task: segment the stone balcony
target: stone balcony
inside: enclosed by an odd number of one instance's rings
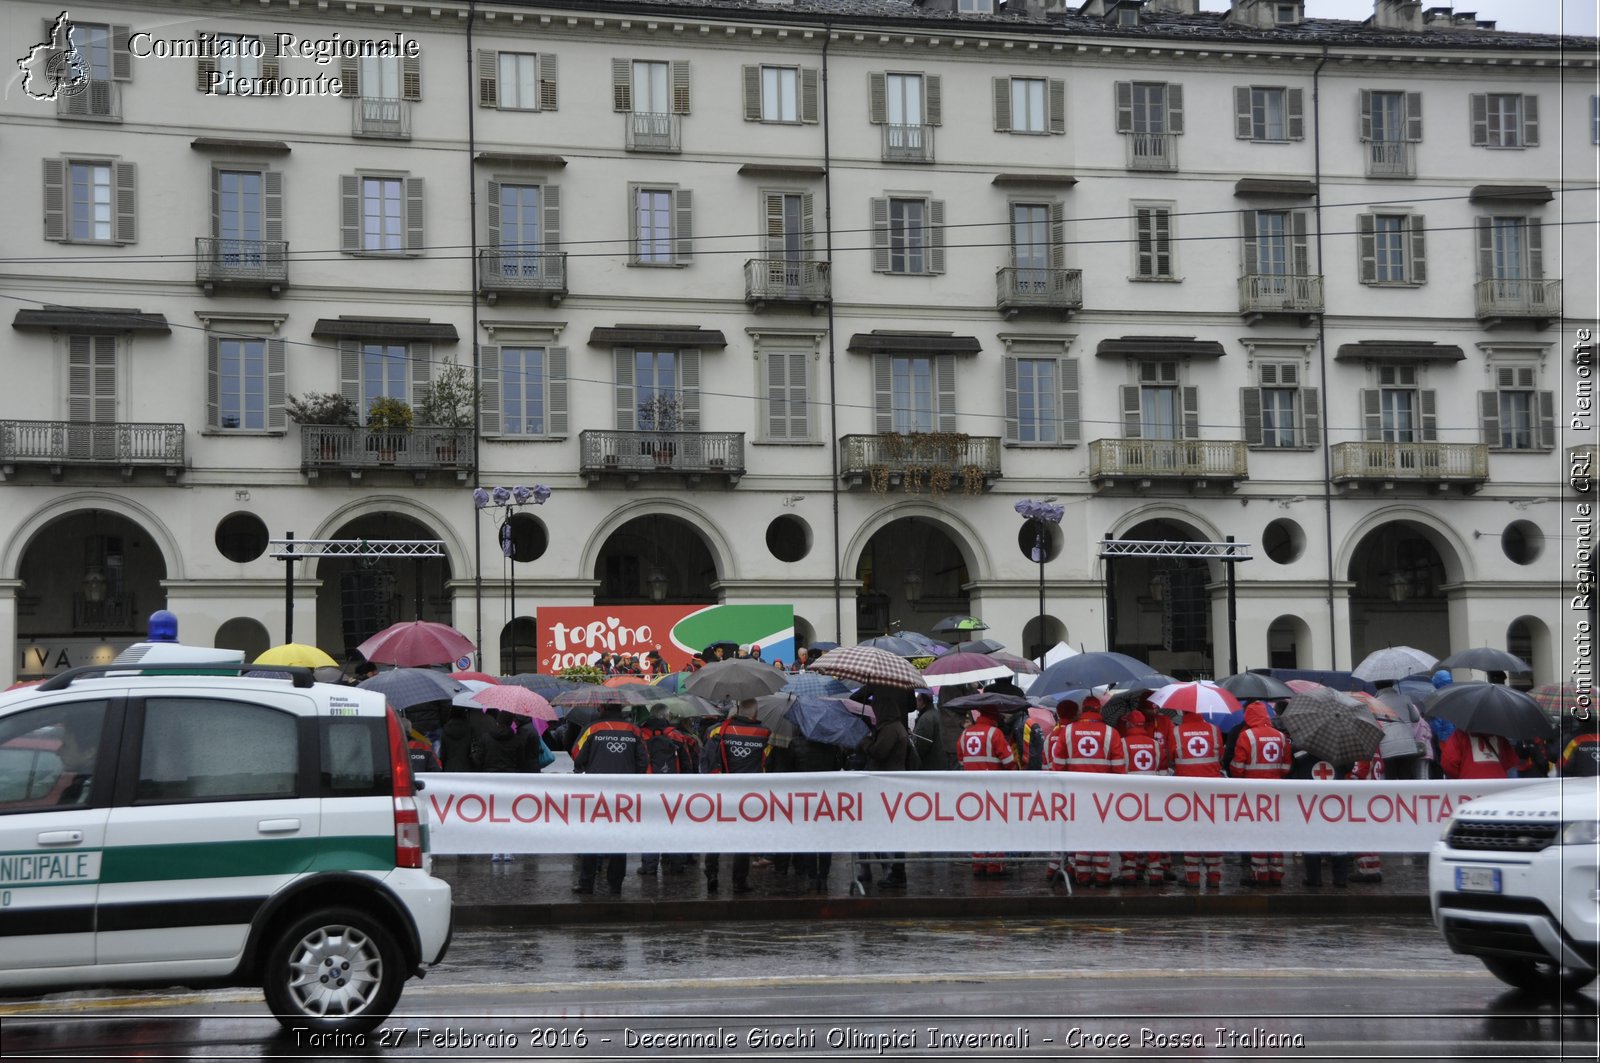
[[[361,137],[386,139],[409,140],[411,136],[411,102],[403,99],[366,97],[353,100],[352,134]]]
[[[1124,133],[1126,142],[1127,168],[1131,170],[1156,171],[1177,171],[1177,135],[1170,133]]]
[[[747,260],[745,264],[745,302],[758,312],[769,306],[803,306],[814,312],[824,309],[831,299],[831,286],[828,262],[805,259],[759,258]]]
[[[1475,284],[1476,316],[1487,328],[1510,321],[1529,321],[1539,328],[1543,328],[1562,315],[1563,293],[1561,281],[1523,278],[1499,278],[1479,281]]]
[[[996,291],[997,309],[1011,320],[1027,309],[1058,313],[1066,320],[1083,307],[1082,270],[1072,269],[1022,267],[1003,267],[996,272]]]
[[[493,305],[503,296],[529,296],[547,300],[553,305],[559,305],[568,293],[567,256],[565,252],[526,251],[507,248],[488,248],[479,250],[479,284],[486,301]]]
[[[1363,487],[1392,490],[1398,485],[1409,484],[1442,491],[1457,487],[1471,493],[1488,480],[1488,445],[1428,442],[1402,443],[1364,441],[1335,444],[1331,449],[1332,464],[1331,481],[1346,491]]]
[[[1376,140],[1365,142],[1366,176],[1373,178],[1407,179],[1416,177],[1416,160],[1415,144],[1407,141]]]
[[[638,152],[677,153],[681,152],[681,116],[677,114],[652,112],[633,112],[626,115],[625,140],[625,150]]]
[[[1106,438],[1089,443],[1089,480],[1098,488],[1121,486],[1148,487],[1162,481],[1181,481],[1191,490],[1201,490],[1214,486],[1230,490],[1248,478],[1248,453],[1245,441],[1217,440],[1167,440]]]
[[[1324,310],[1323,280],[1322,275],[1247,274],[1239,277],[1239,306],[1241,314],[1249,324],[1267,316],[1286,315],[1297,317],[1307,324]]]
[[[882,162],[897,162],[927,163],[935,161],[934,150],[934,126],[918,124],[890,124],[882,125]]]

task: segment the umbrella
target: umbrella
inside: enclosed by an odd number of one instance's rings
[[[1285,683],[1273,677],[1256,673],[1246,672],[1227,677],[1219,681],[1218,685],[1227,690],[1240,700],[1266,700],[1287,699],[1296,692]]]
[[[375,690],[383,694],[394,708],[402,711],[415,705],[433,701],[449,701],[468,688],[442,672],[421,668],[396,668],[382,672],[358,684],[363,689]]]
[[[768,664],[752,659],[732,659],[709,664],[695,673],[684,684],[684,691],[713,700],[728,699],[742,700],[774,693],[782,689],[789,679],[788,674]]]
[[[338,667],[338,662],[329,654],[317,647],[298,643],[288,643],[268,649],[258,656],[253,663],[261,665],[275,665],[311,668],[324,667]]]
[[[988,654],[1005,649],[1004,644],[990,638],[985,638],[962,643],[962,649],[969,652],[975,652]]]
[[[1311,680],[1301,679],[1292,679],[1285,682],[1294,694],[1316,693],[1323,691],[1333,691],[1333,688],[1324,685]],[[1333,692],[1340,693],[1338,690]]]
[[[1206,681],[1173,684],[1152,692],[1149,696],[1152,703],[1158,707],[1169,708],[1201,716],[1216,724],[1220,718],[1235,713],[1243,714],[1243,708],[1235,696],[1214,683]]]
[[[522,687],[540,694],[548,699],[552,699],[557,695],[584,685],[579,681],[551,675],[535,673],[524,673],[516,675],[503,677],[501,681],[502,685],[512,685]]]
[[[1405,676],[1434,668],[1438,659],[1424,651],[1407,646],[1382,648],[1369,654],[1351,671],[1355,677],[1369,681],[1388,680],[1397,680]]]
[[[1427,717],[1446,720],[1466,732],[1499,735],[1515,741],[1537,738],[1554,738],[1556,730],[1545,710],[1529,695],[1504,685],[1472,682],[1451,684],[1439,692],[1424,711]]]
[[[585,684],[577,688],[559,694],[550,701],[557,710],[585,707],[596,708],[605,705],[646,705],[659,699],[659,693],[647,685],[632,684],[619,687],[608,687]]]
[[[361,643],[358,649],[368,661],[407,667],[451,664],[459,658],[476,652],[473,643],[463,634],[447,624],[418,620],[394,624]]]
[[[552,721],[558,719],[558,714],[546,698],[522,687],[499,685],[491,685],[474,694],[471,700],[484,708],[497,709],[519,716],[535,720]]]
[[[811,741],[837,746],[847,750],[853,749],[869,736],[869,726],[861,716],[853,713],[839,700],[822,698],[794,698],[784,715],[799,734]]]
[[[812,643],[807,647],[815,654],[819,655],[828,651],[839,648],[840,644],[836,642],[822,641]]]
[[[1156,670],[1144,662],[1120,653],[1110,652],[1092,652],[1077,654],[1051,665],[1044,670],[1030,689],[1036,693],[1049,693],[1077,687],[1091,687],[1154,675]]]
[[[501,679],[479,671],[467,670],[459,670],[450,673],[451,677],[461,682],[476,681],[491,685],[497,685],[501,683]]]
[[[902,658],[919,658],[933,655],[928,648],[900,636],[881,636],[861,641],[858,646],[878,649]]]
[[[958,712],[985,709],[995,709],[1005,713],[1028,709],[1031,705],[1026,698],[1001,693],[980,692],[962,696],[945,703],[944,707]]]
[[[795,699],[786,694],[771,694],[756,697],[755,717],[771,732],[773,744],[782,747],[787,747],[797,732],[795,725],[786,716]]]
[[[947,654],[933,662],[923,669],[923,677],[929,687],[936,687],[983,682],[990,679],[1011,678],[1014,674],[1011,668],[983,654],[959,650]]]
[[[801,697],[846,697],[852,692],[852,688],[834,677],[806,671],[790,675],[781,692]]]
[[[1366,707],[1346,694],[1325,688],[1294,695],[1279,716],[1279,724],[1295,748],[1339,767],[1345,767],[1357,761],[1370,759],[1384,737],[1383,729]]]
[[[601,685],[608,687],[617,687],[631,685],[650,685],[649,680],[641,675],[623,674],[606,677]]]
[[[1486,672],[1525,673],[1532,671],[1531,665],[1507,651],[1486,647],[1480,647],[1457,652],[1442,660],[1438,661],[1436,667],[1442,670],[1448,670],[1458,668],[1468,668]]]
[[[1350,695],[1368,707],[1383,729],[1384,735],[1378,750],[1379,755],[1385,759],[1418,755],[1422,750],[1414,730],[1415,709],[1404,695],[1394,695],[1387,697],[1352,691]]]
[[[664,714],[669,720],[694,719],[705,717],[719,717],[725,715],[725,710],[704,698],[689,694],[662,697],[650,703],[649,708],[653,708],[658,705],[663,707]]]
[[[947,644],[933,639],[919,632],[911,631],[902,631],[898,636],[922,648],[926,651],[922,656],[937,656],[949,651],[951,647]]]
[[[1582,688],[1575,683],[1551,684],[1538,685],[1528,692],[1529,696],[1547,713],[1555,715],[1565,715],[1580,707],[1587,708],[1592,707],[1595,699],[1595,693],[1592,689]]]
[[[1003,651],[988,651],[986,655],[998,663],[1003,664],[1010,668],[1013,674],[1026,675],[1038,675],[1042,670],[1038,665],[1031,661]],[[971,647],[963,647],[970,651]]]
[[[684,685],[694,673],[685,671],[667,673],[654,679],[653,684],[674,693],[682,694],[684,690]]]
[[[901,657],[872,647],[856,646],[836,649],[825,654],[811,667],[812,671],[857,683],[868,683],[907,689],[925,689],[927,685],[921,674]]]
[[[1086,688],[1079,688],[1042,695],[1030,695],[1030,700],[1035,701],[1038,705],[1059,711],[1059,707],[1062,702],[1071,702],[1076,706],[1081,704],[1082,700],[1090,695],[1091,691]],[[1110,717],[1105,715],[1103,707],[1102,715],[1109,722],[1114,722]]]
[[[933,626],[932,630],[939,633],[983,631],[988,630],[988,626],[979,618],[961,615],[947,617],[939,621]]]

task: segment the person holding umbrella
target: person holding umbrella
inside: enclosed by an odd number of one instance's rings
[[[1216,727],[1199,714],[1185,711],[1173,731],[1173,755],[1174,775],[1181,777],[1214,778],[1223,776],[1222,761],[1222,736]],[[1203,867],[1207,887],[1220,888],[1222,856],[1220,852],[1184,852],[1185,867],[1184,886],[1199,889]]]
[[[1447,779],[1496,779],[1511,778],[1518,765],[1519,759],[1512,744],[1503,736],[1467,731],[1459,727],[1441,744],[1440,765]]]

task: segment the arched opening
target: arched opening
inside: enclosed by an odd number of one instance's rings
[[[794,618],[795,640],[796,647],[809,647],[816,639],[816,633],[814,625],[807,619],[797,614]]]
[[[1533,670],[1529,673],[1513,673],[1507,677],[1508,685],[1527,690],[1541,681],[1553,681],[1553,661],[1550,631],[1546,624],[1536,617],[1522,616],[1513,621],[1507,628],[1505,647],[1509,652],[1530,664]]]
[[[517,616],[514,621],[503,626],[499,634],[500,660],[508,675],[537,671],[536,664],[538,659],[537,628],[535,618],[530,616]]]
[[[321,584],[317,602],[316,644],[336,656],[349,654],[366,639],[394,623],[419,619],[448,623],[452,622],[452,603],[448,583],[452,576],[448,557],[408,557],[354,558],[333,556],[321,558],[315,572]],[[328,539],[362,541],[397,540],[401,541],[438,540],[440,536],[421,522],[398,513],[382,512],[357,517],[340,526]]]
[[[1441,549],[1450,549],[1433,530],[1413,521],[1395,520],[1369,531],[1355,548],[1346,577],[1353,583],[1349,599],[1352,660],[1359,661],[1371,652],[1389,646],[1409,645],[1443,658],[1451,649],[1448,603],[1443,587],[1447,581],[1447,565]]]
[[[272,645],[268,629],[258,620],[251,617],[234,617],[223,623],[218,629],[214,640],[217,648],[240,650],[244,653],[244,661],[253,661]]]
[[[1048,614],[1041,618],[1036,616],[1028,620],[1022,630],[1022,655],[1032,659],[1041,659],[1044,653],[1058,643],[1067,640],[1067,628],[1058,618]],[[1043,631],[1042,638],[1040,632],[1041,620],[1043,621]]]
[[[855,578],[862,583],[857,595],[856,624],[858,640],[901,631],[927,632],[941,617],[970,612],[970,594],[965,588],[970,580],[966,555],[943,523],[916,516],[893,520],[871,536],[857,563]]]
[[[719,577],[714,558],[701,533],[687,521],[668,514],[649,514],[629,520],[607,538],[597,558],[594,577],[600,583],[595,596],[595,605],[716,603],[719,598],[713,586]]]
[[[1295,669],[1303,667],[1301,660],[1310,660],[1311,636],[1309,626],[1298,616],[1287,615],[1276,618],[1269,627],[1267,634],[1267,667]],[[1253,666],[1247,662],[1242,662],[1241,667],[1247,668]]]
[[[1213,580],[1210,566],[1204,559],[1189,557],[1119,557],[1107,563],[1116,567],[1109,581],[1114,588],[1112,649],[1147,662],[1161,672],[1182,679],[1216,676],[1211,623],[1211,603],[1207,585]],[[1128,541],[1163,542],[1206,542],[1206,537],[1182,522],[1165,519],[1143,521],[1127,531],[1121,538]]]

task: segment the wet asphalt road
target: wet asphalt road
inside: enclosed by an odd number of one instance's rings
[[[446,964],[406,989],[396,1018],[358,1044],[331,1044],[280,1033],[254,992],[71,995],[0,1003],[0,1054],[7,1058],[222,1058],[695,1059],[1046,1058],[1595,1059],[1596,1004],[1591,993],[1551,1002],[1511,992],[1488,976],[1477,962],[1450,953],[1423,917],[1295,923],[1284,920],[1136,920],[1104,925],[1062,920],[605,926],[470,931],[457,936]]]

